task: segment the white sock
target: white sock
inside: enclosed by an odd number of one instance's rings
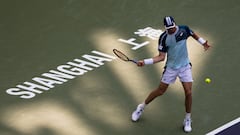
[[[146,105],[144,101],[142,104],[145,109],[145,107]]]
[[[187,119],[191,119],[191,113],[186,113],[185,119],[186,118]]]

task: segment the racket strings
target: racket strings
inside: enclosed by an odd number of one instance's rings
[[[129,59],[126,55],[119,51],[115,49],[112,51],[114,52],[116,56],[125,61],[128,61]]]

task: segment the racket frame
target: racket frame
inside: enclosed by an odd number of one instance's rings
[[[129,61],[134,63],[137,64],[137,61],[132,59],[131,59],[122,52],[116,49],[113,49],[113,53],[119,58],[124,61],[129,62]],[[118,52],[119,53],[126,58],[127,59],[125,59],[120,56],[119,56]]]

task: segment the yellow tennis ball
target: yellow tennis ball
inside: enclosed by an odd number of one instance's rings
[[[211,79],[210,78],[206,78],[205,81],[207,83],[211,83]]]

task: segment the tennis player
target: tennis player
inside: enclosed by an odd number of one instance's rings
[[[132,120],[137,121],[140,117],[143,112],[144,108],[152,101],[157,97],[163,95],[167,89],[170,84],[174,83],[177,77],[179,78],[182,84],[185,94],[185,107],[186,115],[183,122],[183,127],[185,132],[192,132],[191,121],[192,123],[191,117],[192,95],[192,83],[193,81],[191,69],[191,64],[188,56],[187,47],[187,38],[191,36],[200,43],[203,47],[206,52],[210,47],[209,43],[204,38],[200,37],[195,33],[187,26],[183,25],[176,25],[174,19],[170,16],[165,16],[164,19],[165,32],[161,34],[159,40],[158,45],[159,55],[152,58],[148,58],[137,62],[137,65],[140,66],[157,63],[165,60],[166,55],[167,59],[164,71],[162,76],[161,81],[158,87],[150,93],[143,103],[139,104],[136,109],[132,114]]]

